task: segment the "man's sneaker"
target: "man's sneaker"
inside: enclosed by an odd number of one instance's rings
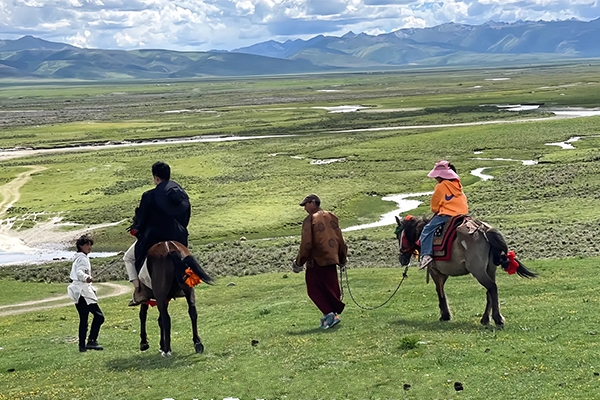
[[[328,329],[324,326],[326,325],[327,315],[323,315],[320,320],[320,328],[323,329]]]
[[[420,260],[420,264],[419,269],[423,269],[427,267],[433,260],[433,257],[430,255],[423,255]]]
[[[96,342],[98,341],[90,341],[92,340],[88,341],[85,347],[85,349],[94,350],[103,350],[103,347]]]
[[[325,320],[322,326],[323,329],[327,329],[332,327],[339,323],[340,321],[339,316],[332,312],[325,316]]]
[[[333,319],[329,325],[329,329],[330,328],[336,325],[341,322],[339,316],[336,314],[335,313]]]

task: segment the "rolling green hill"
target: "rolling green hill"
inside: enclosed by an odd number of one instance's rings
[[[0,41],[0,78],[14,77],[61,78],[93,80],[122,78],[149,79],[182,78],[209,76],[236,76],[290,74],[322,71],[326,68],[313,65],[310,61],[304,59],[290,60],[247,54],[220,52],[180,52],[164,50],[137,50],[131,51],[92,49],[82,49],[71,46],[49,42],[31,37],[25,37],[16,41]],[[20,41],[22,46],[16,44]]]

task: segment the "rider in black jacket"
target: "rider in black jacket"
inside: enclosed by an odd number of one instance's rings
[[[170,180],[170,166],[163,162],[157,162],[152,165],[152,173],[156,187],[143,194],[138,208],[136,208],[133,224],[128,229],[138,239],[135,245],[135,267],[138,274],[143,264],[148,250],[155,244],[162,241],[174,240],[188,247],[188,233],[187,228],[191,214],[191,208],[189,198],[184,189],[177,183]]]

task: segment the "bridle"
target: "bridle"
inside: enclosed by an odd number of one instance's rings
[[[400,254],[399,259],[402,266],[410,264],[410,260],[413,255],[417,256],[421,247],[417,245],[417,240],[415,237],[412,241],[408,239],[406,232],[406,222],[411,221],[415,222],[408,222],[415,227],[415,234],[416,232],[416,221],[414,217],[410,215],[407,215],[400,224],[397,225],[395,232],[397,238],[399,242],[400,250]]]

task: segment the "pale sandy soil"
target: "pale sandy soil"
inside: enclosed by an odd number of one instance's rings
[[[22,314],[29,312],[39,311],[69,306],[73,306],[72,302],[66,294],[62,296],[57,296],[45,299],[35,301],[31,301],[9,305],[0,306],[0,317]],[[98,296],[99,299],[124,295],[132,291],[132,286],[112,283],[96,283],[93,285],[105,287],[112,290],[108,293]],[[65,293],[66,291],[66,284],[65,286]],[[51,304],[44,304],[46,303],[53,303]]]

